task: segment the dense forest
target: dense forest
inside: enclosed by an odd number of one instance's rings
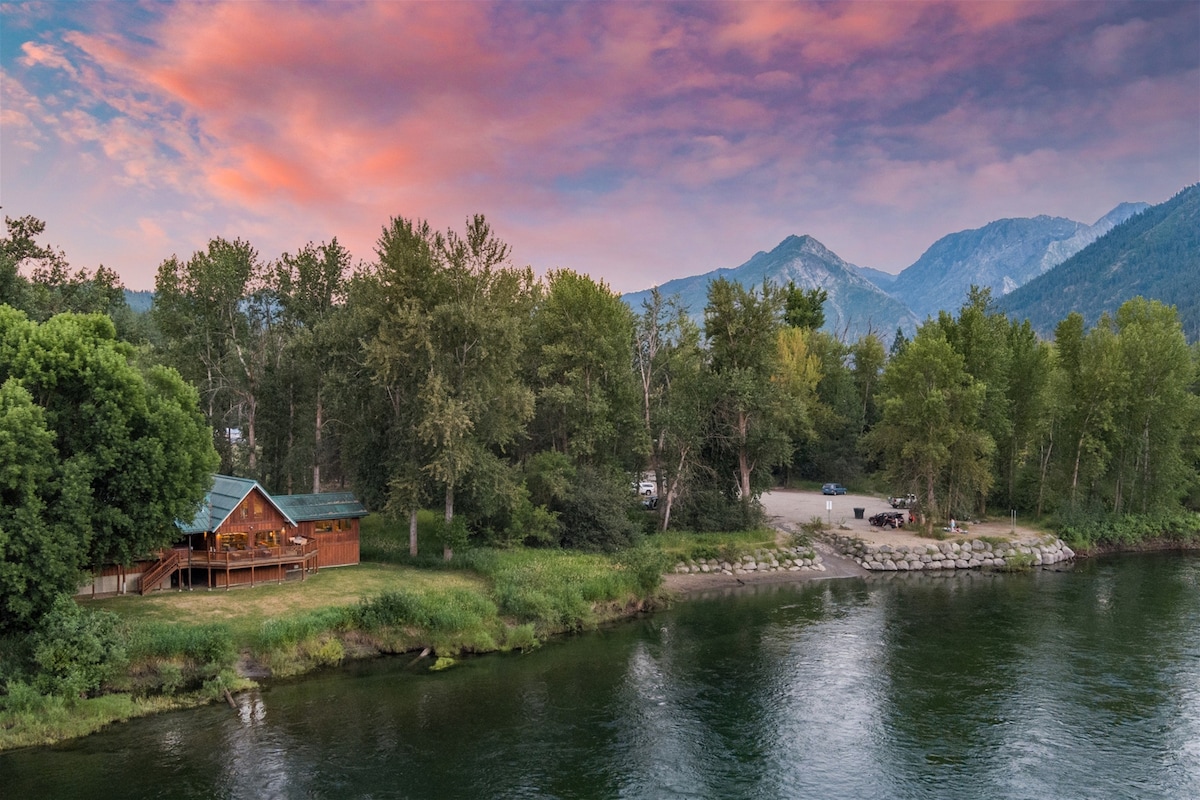
[[[918,496],[924,525],[996,511],[1055,517],[1062,525],[1127,515],[1165,519],[1198,502],[1200,349],[1188,346],[1174,308],[1134,297],[1090,326],[1075,312],[1060,320],[1050,340],[1000,313],[988,291],[975,289],[958,313],[927,320],[910,340],[898,332],[889,349],[873,334],[848,343],[821,331],[823,294],[793,287],[712,282],[700,326],[658,292],[635,313],[605,283],[563,268],[541,277],[511,263],[510,250],[480,215],[460,230],[437,231],[422,221],[394,218],[379,234],[374,261],[356,264],[336,239],[266,259],[248,241],[216,239],[186,259],[173,256],[159,265],[152,310],[133,313],[113,271],[71,271],[64,253],[39,242],[45,226],[33,217],[10,219],[0,250],[0,299],[39,330],[95,331],[101,324],[55,316],[63,312],[107,315],[107,335],[144,374],[179,375],[192,387],[223,472],[256,478],[274,493],[350,488],[372,509],[410,523],[415,553],[417,509],[438,508],[443,553],[474,544],[620,549],[656,529],[729,530],[757,524],[759,494],[777,483],[811,479]],[[658,502],[644,509],[630,486],[652,474]],[[17,373],[5,362],[0,381]]]

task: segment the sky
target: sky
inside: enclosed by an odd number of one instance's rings
[[[250,241],[265,261],[335,237],[360,261],[373,261],[378,236],[392,218],[422,219],[439,229],[463,230],[468,216],[482,212],[519,266],[574,269],[625,293],[742,262],[793,234],[812,236],[851,263],[898,273],[944,235],[1006,217],[1061,216],[1090,224],[1123,201],[1162,202],[1200,178],[1200,2],[1072,0],[1048,2],[350,2],[304,3],[237,0],[233,2],[0,2],[0,205],[11,218],[32,214],[47,223],[43,241],[63,249],[73,268],[110,267],[130,289],[152,289],[157,265],[174,254],[185,260],[215,237]]]

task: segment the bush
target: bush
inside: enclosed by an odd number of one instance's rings
[[[642,533],[629,517],[629,511],[634,505],[636,499],[622,478],[588,467],[577,470],[571,492],[554,508],[558,512],[561,529],[561,542],[564,547],[583,550],[613,551],[634,545]]]
[[[731,498],[724,492],[711,488],[696,488],[681,497],[672,515],[672,527],[703,532],[729,532],[753,529],[762,526],[764,519],[761,505],[757,502],[745,503]]]
[[[1152,540],[1185,540],[1194,539],[1200,531],[1200,514],[1179,510],[1134,514],[1115,515],[1098,510],[1063,513],[1056,527],[1058,536],[1076,548],[1085,548],[1097,545],[1133,545]]]
[[[621,568],[631,576],[638,590],[644,594],[649,594],[655,591],[661,586],[663,573],[671,567],[667,555],[657,548],[642,546],[627,550],[618,555],[617,561]]]
[[[113,613],[86,611],[68,597],[59,597],[31,637],[32,658],[38,672],[34,685],[39,692],[67,697],[79,697],[96,692],[104,681],[125,664],[125,651],[118,629],[118,618]]]

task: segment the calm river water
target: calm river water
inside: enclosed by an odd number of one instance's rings
[[[1010,575],[900,576],[759,587],[681,602],[667,612],[547,645],[532,654],[478,657],[442,673],[426,674],[404,657],[355,665],[243,697],[240,715],[223,705],[139,720],[60,747],[0,755],[0,797],[7,798],[833,798],[1200,798],[1200,557],[1151,554],[1085,562],[1068,571]]]

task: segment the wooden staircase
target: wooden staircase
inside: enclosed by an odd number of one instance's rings
[[[165,551],[159,561],[142,575],[140,583],[140,594],[144,596],[155,587],[166,577],[172,574],[180,568],[181,559],[180,552],[172,549]]]

